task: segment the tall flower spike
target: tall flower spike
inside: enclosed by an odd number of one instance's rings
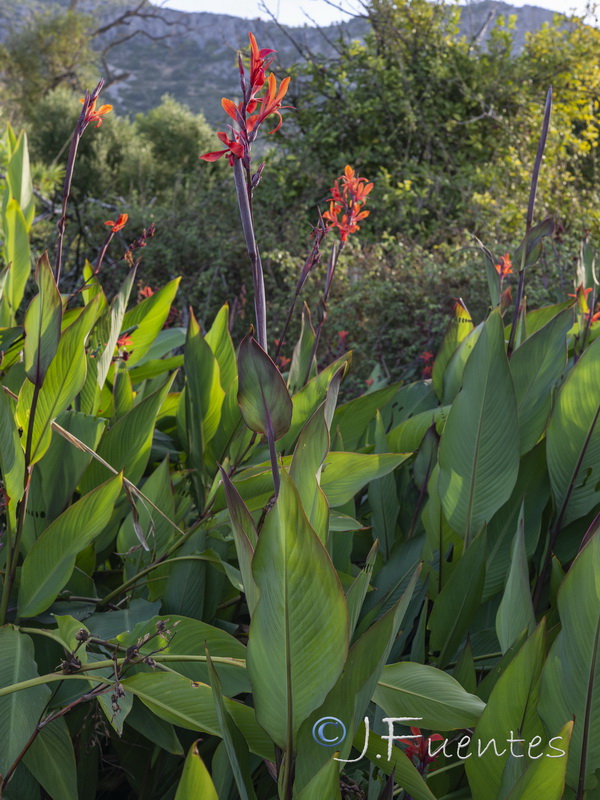
[[[360,230],[359,222],[367,217],[371,213],[363,208],[367,201],[368,196],[373,188],[373,183],[367,182],[367,179],[357,176],[351,166],[347,165],[342,176],[336,180],[331,190],[331,196],[328,210],[323,214],[323,218],[328,221],[327,231],[337,227],[340,231],[340,236],[342,243],[346,242],[350,234]]]
[[[98,122],[95,127],[97,128],[101,126],[103,121],[103,117],[112,110],[113,106],[109,104],[105,104],[96,110],[97,99],[90,100],[84,120],[84,124],[87,125],[94,122]],[[85,104],[85,98],[81,98],[80,102]]]

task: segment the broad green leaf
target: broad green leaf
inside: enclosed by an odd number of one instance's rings
[[[292,399],[292,417],[290,427],[288,431],[279,443],[279,450],[283,452],[291,450],[302,428],[310,417],[325,398],[328,388],[335,373],[345,364],[350,364],[352,354],[348,353],[335,361],[308,382]]]
[[[219,677],[223,693],[228,697],[250,691],[250,687],[245,669],[246,649],[244,645],[227,632],[201,621],[173,614],[164,614],[138,623],[127,632],[115,637],[119,644],[128,647],[135,644],[146,635],[156,634],[158,623],[162,621],[166,626],[165,633],[157,636],[141,648],[141,653],[148,654],[160,647],[163,653],[170,655],[195,656],[205,656],[204,647],[208,647],[213,658],[224,657],[240,660],[239,664],[213,663]],[[196,662],[183,660],[169,662],[169,668],[176,671],[193,681],[208,683],[209,674],[205,660]]]
[[[400,406],[401,402],[398,397],[400,393],[398,383],[354,399],[338,407],[335,412],[332,423],[332,429],[340,433],[344,442],[344,446],[348,451],[357,449],[368,425],[374,420],[375,414],[396,399],[395,405]],[[396,406],[394,410],[398,415],[402,412]]]
[[[379,541],[384,560],[388,560],[392,548],[395,542],[396,524],[400,508],[397,492],[396,481],[392,472],[385,476],[370,482],[368,491],[369,501],[372,510],[371,519],[373,538]],[[391,449],[388,444],[381,415],[377,411],[375,422],[375,453],[380,454],[387,452]]]
[[[573,721],[568,721],[540,755],[538,751],[532,750],[535,759],[515,785],[506,800],[558,800],[562,800],[565,787],[566,770],[573,725]]]
[[[517,478],[519,463],[519,437],[516,429],[517,415],[515,394],[505,350],[502,322],[499,311],[493,311],[489,318],[465,368],[462,389],[452,406],[441,438],[439,453],[440,471],[438,485],[444,511],[450,525],[469,542],[510,496]]]
[[[122,477],[118,474],[73,504],[48,527],[36,542],[25,559],[21,571],[18,608],[20,617],[33,617],[48,608],[69,579],[74,567],[76,556],[101,533],[109,521],[121,489]]]
[[[296,800],[323,800],[325,797],[328,800],[340,800],[340,764],[331,757],[314,775],[309,782],[302,790],[295,794]]]
[[[443,379],[443,383],[442,404],[449,404],[453,402],[461,388],[465,367],[482,332],[485,323],[479,323],[465,338],[458,346],[447,365]]]
[[[439,651],[438,664],[442,668],[452,659],[469,628],[479,608],[485,577],[486,545],[485,531],[482,531],[467,549],[459,560],[435,601],[429,620],[431,635],[430,646],[433,652]]]
[[[448,730],[474,726],[480,718],[485,706],[479,698],[466,692],[456,680],[443,671],[430,666],[406,661],[384,667],[372,698],[390,717],[418,717],[421,721],[415,726],[435,730]]]
[[[84,384],[86,372],[85,342],[96,319],[98,301],[97,297],[87,306],[73,323],[62,333],[56,354],[48,368],[44,382],[38,394],[31,438],[31,451],[30,464],[39,461],[48,449],[51,439],[51,424],[61,412],[70,405]],[[26,381],[21,390],[17,407],[17,414],[23,429],[23,436],[28,437],[34,387],[32,383]]]
[[[5,775],[31,736],[50,697],[50,692],[47,686],[39,685],[28,689],[11,693],[0,698],[0,774]],[[31,638],[10,626],[0,627],[0,688],[4,688],[23,681],[34,679],[39,676],[34,656],[34,647]]]
[[[281,491],[275,506],[268,514],[258,542],[253,562],[253,573],[260,595],[250,626],[248,653],[248,668],[258,720],[278,746],[283,749],[293,747],[300,725],[323,700],[340,675],[348,652],[348,616],[343,591],[325,548],[307,521],[296,490],[290,478],[282,471]]]
[[[215,787],[209,772],[202,759],[198,751],[199,739],[191,747],[186,758],[175,796],[175,800],[190,800],[190,798],[196,798],[204,800],[219,800]]]
[[[312,323],[310,309],[305,301],[302,312],[300,337],[294,347],[288,379],[288,387],[292,395],[301,389],[304,384],[306,379],[311,380],[316,374],[317,369],[314,357],[312,355],[315,338],[315,332]]]
[[[567,359],[567,333],[573,323],[573,313],[571,309],[566,309],[554,317],[550,322],[529,338],[512,353],[510,367],[515,389],[519,421],[520,448],[521,454],[528,452],[541,437],[546,426],[552,403],[552,391],[565,370]]]
[[[411,453],[401,453],[369,454],[333,451],[329,453],[325,461],[321,479],[321,486],[331,507],[340,506],[352,499],[357,492],[372,480],[378,479],[391,472],[410,457]]]
[[[516,534],[513,540],[511,565],[504,593],[496,617],[496,631],[503,653],[507,651],[518,638],[525,629],[530,635],[535,627],[535,617],[532,604],[527,555],[525,548],[524,523],[524,509],[522,506]]]
[[[121,286],[119,291],[111,303],[110,310],[102,321],[102,333],[106,333],[106,337],[100,344],[101,352],[97,359],[97,368],[96,381],[99,388],[103,388],[112,362],[115,354],[115,349],[121,330],[128,328],[124,321],[126,310],[136,273],[138,267],[134,266],[127,275]],[[140,360],[136,351],[137,343],[132,336],[133,345],[131,354],[127,363],[130,369],[134,362]],[[140,304],[149,303],[152,297]]]
[[[209,678],[209,682],[212,689],[216,712],[223,740],[240,797],[240,800],[256,800],[256,795],[252,783],[248,746],[225,706],[218,674],[210,657],[208,649],[205,645]]]
[[[272,434],[275,440],[281,439],[290,428],[292,416],[292,401],[282,376],[274,363],[250,334],[245,337],[240,346],[238,356],[238,372],[239,378],[238,401],[244,421],[251,430],[264,435]]]
[[[336,746],[341,758],[349,758],[355,734],[364,718],[382,670],[388,658],[412,597],[420,572],[418,568],[414,573],[402,597],[361,636],[350,648],[342,674],[321,705],[310,714],[301,727],[298,737],[297,756],[295,771],[295,791],[300,790],[308,783],[319,767],[327,761],[330,751],[315,739],[313,730],[316,724],[325,719],[338,720],[345,727],[346,735]]]
[[[467,337],[474,327],[471,316],[461,300],[457,300],[454,305],[452,316],[435,359],[432,372],[432,382],[438,398],[442,399],[444,374],[451,358],[462,341]]]
[[[66,800],[78,800],[76,763],[74,750],[69,731],[64,718],[58,718],[43,727],[23,758],[26,766],[43,787],[50,797]]]
[[[181,278],[176,278],[168,283],[157,292],[134,307],[125,314],[120,330],[128,330],[137,326],[130,335],[132,342],[131,348],[132,352],[127,364],[131,367],[138,363],[149,350],[163,326],[167,318]]]
[[[531,336],[547,324],[562,311],[568,308],[573,308],[574,304],[572,299],[562,303],[542,307],[528,312],[526,316],[526,325],[527,335]],[[507,339],[510,334],[510,324],[505,331],[505,336]]]
[[[33,384],[41,387],[49,365],[57,351],[61,333],[62,309],[62,301],[46,252],[38,261],[36,276],[39,291],[30,304],[25,317],[25,328],[24,363],[26,375]]]
[[[227,392],[237,377],[237,369],[235,351],[229,330],[229,307],[226,303],[219,311],[206,335],[205,340],[218,361],[220,382],[224,392]]]
[[[542,222],[535,226],[528,232],[515,252],[513,259],[513,263],[516,271],[532,266],[538,261],[542,253],[542,241],[544,237],[552,235],[554,228],[554,222],[552,218],[547,218]]]
[[[25,131],[21,131],[13,147],[6,174],[7,189],[3,203],[3,213],[5,212],[7,203],[9,198],[15,198],[25,218],[28,231],[31,226],[35,212],[32,179],[30,165],[27,135]]]
[[[14,415],[15,403],[0,388],[0,469],[5,490],[8,495],[10,515],[14,525],[16,505],[23,495],[24,491],[25,463],[23,448]]]
[[[567,770],[567,784],[575,790],[594,787],[593,773],[600,767],[600,570],[600,533],[596,533],[575,559],[558,592],[558,607],[562,628],[552,646],[543,670],[539,709],[548,730],[556,730],[570,720],[575,719]]]
[[[194,425],[200,426],[197,434],[192,437],[192,444],[201,458],[206,446],[214,436],[218,426],[225,392],[220,382],[220,371],[217,359],[213,353],[206,338],[202,336],[199,325],[191,311],[186,339],[184,364],[186,379],[185,397],[186,401],[186,425],[189,429]]]
[[[116,470],[124,470],[124,476],[133,483],[137,483],[144,473],[150,454],[156,417],[161,406],[167,395],[175,377],[174,374],[164,386],[151,394],[134,406],[132,410],[119,419],[102,437],[96,452]],[[94,460],[87,469],[81,481],[81,491],[87,492],[99,485],[110,474],[106,467]]]
[[[540,675],[544,659],[545,627],[542,622],[512,660],[498,679],[491,693],[487,704],[473,734],[469,751],[473,755],[465,763],[473,800],[487,800],[491,797],[498,797],[505,778],[512,777],[514,784],[520,775],[511,770],[519,766],[523,772],[527,766],[525,758],[519,758],[522,753],[518,748],[514,757],[507,742],[509,736],[529,743],[536,736],[540,737],[537,741],[542,742],[545,732],[536,710],[538,700]],[[504,783],[505,790],[512,788]]]
[[[137,362],[137,368],[147,364],[151,361],[163,360],[166,355],[184,346],[186,337],[186,329],[182,327],[171,327],[160,330],[146,354]]]
[[[568,376],[559,393],[553,409],[547,431],[547,457],[552,489],[558,509],[566,505],[561,521],[563,526],[585,515],[600,503],[600,338],[589,346]]]
[[[296,487],[303,507],[310,524],[321,540],[326,543],[329,531],[329,506],[321,485],[321,474],[323,465],[328,453],[330,441],[330,429],[339,391],[339,386],[343,376],[343,367],[334,376],[328,389],[326,399],[317,409],[305,425],[297,441],[289,473]]]
[[[59,435],[54,435],[49,448],[32,473],[23,536],[23,546],[26,553],[44,529],[63,512],[70,502],[83,473],[90,462],[91,456],[72,442]],[[58,415],[56,422],[78,441],[95,450],[106,423],[104,419],[69,409]]]
[[[4,327],[13,324],[24,294],[26,284],[31,272],[31,263],[28,226],[20,206],[15,198],[11,198],[7,204],[4,216],[4,246],[3,250],[5,263],[10,265],[2,296],[2,307],[0,311],[0,326]]]
[[[192,731],[201,731],[217,736],[221,735],[211,687],[203,683],[190,682],[190,679],[174,673],[158,672],[146,672],[133,675],[122,680],[123,687],[134,694],[152,711],[167,722]],[[225,698],[224,704],[249,745],[250,751],[266,759],[274,761],[274,754],[272,742],[256,720],[254,709],[239,702]]]
[[[221,467],[221,473],[230,520],[231,527],[233,534],[238,561],[242,577],[246,599],[251,616],[258,600],[258,592],[252,572],[252,561],[257,540],[257,535],[253,519],[245,504],[225,471]]]
[[[419,448],[429,429],[435,424],[437,430],[442,431],[445,424],[451,407],[446,405],[423,411],[403,421],[389,432],[387,439],[391,449],[398,452],[413,452]]]
[[[138,698],[134,698],[134,702],[126,720],[126,724],[142,734],[148,739],[156,744],[164,750],[175,755],[183,756],[184,752],[178,738],[172,725],[159,717],[155,716]]]

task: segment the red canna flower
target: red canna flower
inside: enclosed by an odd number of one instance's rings
[[[346,242],[350,234],[360,230],[358,222],[367,217],[370,212],[362,209],[367,201],[367,197],[373,188],[373,183],[369,183],[366,179],[357,176],[353,168],[347,165],[342,176],[336,180],[331,190],[332,196],[329,201],[329,207],[322,217],[328,221],[327,231],[337,227],[340,231],[341,242]]]
[[[113,234],[123,229],[126,224],[128,220],[128,213],[121,213],[116,221],[110,219],[103,224],[111,227]]]
[[[338,330],[339,343],[342,348],[345,348],[347,345],[347,338],[350,332],[343,330],[339,331]]]
[[[508,274],[512,274],[512,263],[508,252],[502,257],[500,257],[500,263],[495,265],[495,268],[499,275],[502,281]]]
[[[123,334],[117,341],[117,347],[122,348],[128,347],[132,345],[133,341],[128,334]]]
[[[103,116],[110,112],[113,108],[112,105],[106,104],[97,109],[96,108],[96,101],[94,98],[89,105],[85,117],[84,124],[86,125],[97,121],[96,128],[100,127],[103,121]],[[82,97],[79,102],[83,103],[86,101]]]
[[[236,141],[236,134],[239,140],[239,134],[233,131],[234,139],[229,139],[225,132],[218,132],[217,137],[226,145],[226,149],[219,151],[210,152],[199,157],[202,159],[209,162],[213,162],[224,156],[228,157],[230,166],[233,166],[234,160],[236,158],[243,158],[244,154],[244,149],[243,145]]]
[[[600,304],[599,302],[596,306],[595,312],[591,318],[590,322],[593,323],[600,322]]]
[[[249,37],[251,49],[250,66],[250,100],[254,99],[255,94],[262,88],[265,82],[266,78],[265,72],[271,65],[273,58],[266,58],[277,51],[267,48],[259,49],[255,38],[253,34],[249,32]]]
[[[279,119],[279,123],[270,133],[276,132],[282,125],[283,119],[279,110],[282,106],[282,101],[288,89],[290,81],[289,77],[284,78],[280,84],[279,90],[277,90],[277,82],[275,77],[272,73],[268,75],[267,88],[267,92],[264,97],[255,99],[256,103],[261,105],[261,109],[259,113],[248,118],[247,123],[247,128],[250,133],[261,124],[266,118],[272,114],[276,114]],[[288,105],[283,108],[289,108]]]
[[[405,753],[408,757],[423,774],[425,768],[435,761],[437,756],[429,756],[429,742],[443,741],[443,737],[438,733],[426,738],[422,736],[420,729],[411,727],[410,729],[413,737],[420,737],[417,739],[399,739],[398,741],[406,745]]]
[[[140,302],[144,299],[146,299],[154,295],[154,290],[149,286],[142,286],[138,292],[138,302]]]

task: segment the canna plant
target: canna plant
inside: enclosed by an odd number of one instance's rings
[[[273,358],[268,353],[268,308],[254,223],[254,198],[264,167],[253,168],[251,147],[263,122],[280,114],[288,83],[268,74],[274,55],[250,37],[250,72],[239,57],[242,102],[222,101],[233,124],[218,136],[227,149],[202,156],[209,163],[225,156],[232,168],[254,287],[255,324],[235,349],[227,304],[205,332],[190,308],[186,327],[168,326],[178,280],[131,298],[149,230],[125,251],[122,286],[110,300],[102,287],[104,265],[128,226],[125,211],[109,221],[96,262],[87,264],[75,295],[60,293],[61,245],[68,222],[68,198],[78,144],[71,145],[54,268],[45,253],[38,260],[26,310],[22,307],[30,274],[29,231],[35,214],[25,135],[6,134],[2,216],[4,266],[0,278],[0,473],[2,478],[0,652],[0,796],[84,800],[114,792],[138,798],[296,800],[502,798],[594,798],[600,773],[600,583],[600,344],[594,250],[583,243],[574,297],[551,307],[527,310],[526,281],[554,227],[551,218],[534,225],[536,185],[550,123],[551,94],[534,169],[524,239],[517,251],[498,257],[481,246],[490,292],[490,314],[476,325],[459,299],[427,378],[414,383],[385,385],[341,404],[337,401],[352,353],[323,366],[317,349],[343,244],[358,231],[372,184],[347,167],[316,227]],[[284,341],[308,274],[319,267],[322,246],[337,235],[328,260],[315,328],[307,305],[302,312],[302,331],[285,370]],[[96,105],[101,87],[86,95],[73,142],[110,110]]]

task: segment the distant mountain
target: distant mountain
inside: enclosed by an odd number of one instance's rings
[[[211,13],[190,13],[161,8],[161,20],[132,18],[119,28],[118,37],[127,36],[135,30],[144,29],[152,38],[139,34],[109,51],[108,64],[114,73],[127,73],[127,77],[107,89],[105,95],[121,113],[132,114],[155,107],[166,92],[196,111],[203,111],[212,124],[223,123],[219,100],[223,96],[235,96],[239,89],[235,67],[237,48],[246,46],[248,31],[252,29],[262,47],[272,47],[278,51],[278,63],[284,66],[298,61],[305,52],[326,55],[333,54],[335,41],[342,37],[347,40],[363,38],[368,30],[368,21],[356,18],[324,28],[280,26],[276,23]],[[553,21],[555,12],[529,5],[518,8],[495,0],[483,0],[461,7],[461,33],[474,41],[485,42],[499,16],[516,15],[514,43],[516,51],[522,48],[526,35]],[[9,30],[25,24],[33,11],[59,10],[73,4],[71,0],[2,0],[0,11],[0,42]],[[135,3],[123,0],[78,0],[77,9],[95,16],[100,26],[117,17]]]

